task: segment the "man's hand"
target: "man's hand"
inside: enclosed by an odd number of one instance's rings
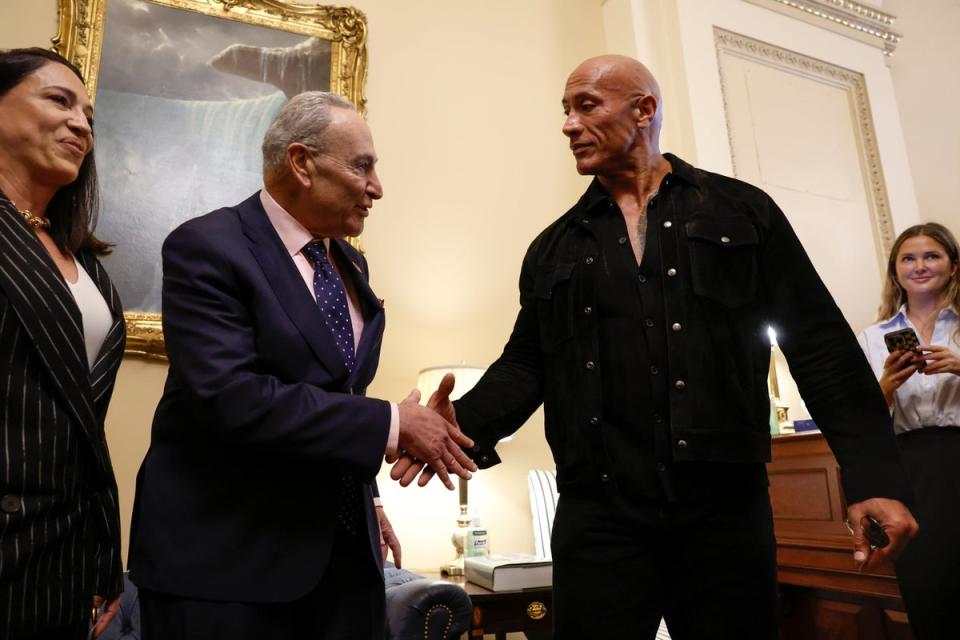
[[[108,627],[119,611],[120,600],[119,596],[104,608],[104,599],[100,596],[94,596],[93,601],[93,607],[94,611],[93,620],[93,626],[91,633],[91,638],[98,638],[107,627]]]
[[[400,482],[401,486],[408,486],[422,469],[423,471],[418,482],[419,487],[425,486],[435,474],[432,467],[408,454],[403,454],[391,469],[391,478]],[[437,389],[431,396],[427,403],[427,407],[432,409],[451,424],[460,429],[456,419],[455,410],[450,397],[455,385],[455,375],[448,372],[441,381]]]
[[[860,571],[872,571],[882,564],[897,559],[909,541],[920,528],[910,511],[900,501],[886,498],[872,498],[862,502],[849,505],[847,515],[854,534],[854,561]],[[889,537],[890,543],[882,549],[872,549],[863,532],[863,523],[868,515],[876,519]]]
[[[448,489],[453,490],[454,486],[449,476],[450,471],[465,479],[470,479],[472,471],[476,471],[477,467],[463,451],[461,447],[472,447],[474,443],[456,427],[432,409],[418,405],[420,392],[415,390],[398,406],[400,415],[400,429],[397,448],[414,459],[429,463]],[[391,471],[391,477],[396,480],[403,476]],[[452,379],[449,387],[452,389]]]
[[[401,546],[398,538],[395,533],[389,520],[386,515],[382,506],[377,506],[375,510],[377,517],[380,532],[382,563],[387,561],[388,551],[392,552],[395,566],[401,569]]]

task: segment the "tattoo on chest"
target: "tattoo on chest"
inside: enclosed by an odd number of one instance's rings
[[[647,217],[644,213],[638,220],[631,238],[634,251],[638,264],[640,264],[643,257],[646,240],[647,230]]]

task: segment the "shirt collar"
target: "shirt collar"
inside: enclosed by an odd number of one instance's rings
[[[288,253],[291,257],[301,252],[304,246],[317,239],[298,221],[283,208],[264,188],[260,193],[260,200],[270,222],[276,231]],[[328,252],[330,241],[328,237],[322,239]]]
[[[906,307],[904,303],[892,317],[880,323],[882,328],[891,328],[900,325],[907,325]],[[939,311],[938,316],[938,321],[951,318],[955,319],[959,318],[951,306],[946,306]]]
[[[661,189],[669,188],[670,183],[676,180],[698,187],[700,182],[695,169],[689,164],[672,154],[666,152],[663,156],[669,163],[672,169],[662,180]],[[597,177],[594,177],[580,201],[581,208],[588,212],[593,211],[596,206],[612,202],[612,199]]]
[[[881,322],[881,327],[885,329],[901,325],[906,325],[907,321],[905,305],[901,305],[897,312],[887,320]]]

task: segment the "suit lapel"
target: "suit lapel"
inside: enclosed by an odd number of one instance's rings
[[[52,259],[35,234],[5,197],[0,194],[0,283],[24,329],[37,350],[55,388],[65,402],[66,407],[92,440],[100,442],[101,438],[97,437],[97,420],[93,405],[89,371],[86,359],[81,315],[73,297]]]
[[[336,346],[335,340],[315,302],[305,288],[300,274],[262,207],[259,192],[238,206],[238,211],[244,233],[250,241],[250,248],[278,299],[282,308],[297,328],[316,356],[336,378],[346,378],[348,373],[341,354]]]
[[[373,378],[379,358],[374,357],[379,351],[385,324],[385,316],[382,301],[376,297],[369,285],[367,274],[362,265],[360,255],[343,240],[333,240],[331,245],[336,247],[338,265],[350,265],[340,267],[341,278],[351,278],[364,319],[364,328],[358,344],[355,367],[350,382],[352,387],[365,388]]]
[[[90,372],[90,381],[94,400],[98,415],[104,415],[106,407],[115,378],[115,373],[121,364],[125,342],[125,324],[121,302],[116,290],[99,261],[89,251],[82,251],[78,257],[78,261],[89,275],[105,300],[111,313],[113,321],[98,355]]]

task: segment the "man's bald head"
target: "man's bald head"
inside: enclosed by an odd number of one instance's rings
[[[659,104],[661,100],[660,88],[656,80],[647,67],[637,60],[627,56],[612,54],[607,54],[587,59],[578,66],[569,76],[568,84],[576,78],[592,80],[598,87],[623,92],[629,95],[649,95],[654,96]]]
[[[647,165],[651,158],[659,157],[659,136],[662,117],[660,88],[651,72],[640,62],[630,57],[618,55],[602,55],[584,61],[568,77],[563,98],[563,106],[567,117],[562,131],[569,137],[579,173],[602,176],[631,171],[636,167]]]

